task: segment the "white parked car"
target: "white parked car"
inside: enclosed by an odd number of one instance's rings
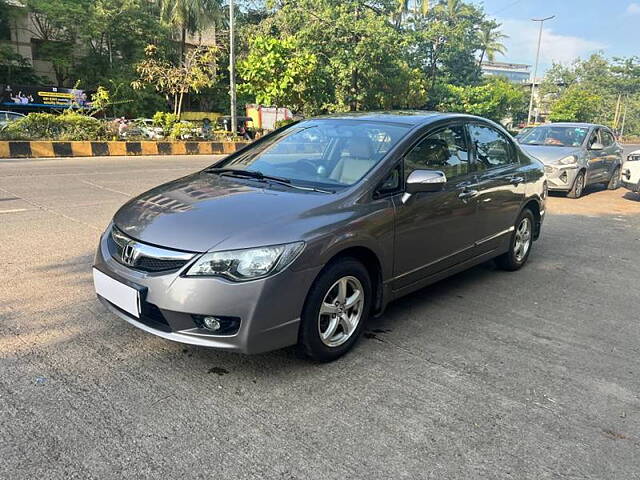
[[[626,188],[634,192],[640,193],[640,149],[632,152],[628,155],[627,159],[623,165],[622,169],[621,184]]]

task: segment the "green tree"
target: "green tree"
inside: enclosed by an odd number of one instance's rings
[[[78,33],[82,23],[78,21],[84,11],[89,10],[90,0],[57,0],[53,3],[49,0],[25,0],[25,6],[31,14],[31,21],[29,25],[29,31],[36,40],[37,54],[39,58],[49,60],[52,65],[58,86],[63,86],[66,80],[70,78],[77,58],[77,45]]]
[[[412,48],[402,30],[396,29],[392,20],[393,4],[372,5],[359,0],[340,1],[336,0],[297,0],[284,3],[268,18],[261,22],[259,28],[262,35],[280,38],[294,37],[304,49],[316,56],[318,74],[309,80],[309,94],[303,110],[307,113],[314,113],[330,111],[359,110],[414,107],[424,105],[425,82],[422,71],[410,63],[407,51]]]
[[[208,27],[215,27],[216,23],[220,21],[222,16],[222,7],[221,0],[161,0],[161,18],[171,26],[179,30],[180,38],[180,58],[184,60],[186,53],[186,37],[188,33],[191,34],[201,33]]]
[[[520,118],[525,111],[526,105],[525,93],[521,88],[500,77],[490,77],[482,85],[472,86],[464,86],[447,85],[444,90],[442,102],[438,105],[438,110],[444,111],[461,112],[485,117],[498,122],[515,121]]]
[[[184,96],[191,91],[199,92],[203,88],[212,86],[215,82],[216,76],[215,61],[218,54],[218,49],[214,47],[201,47],[188,51],[181,66],[176,66],[158,56],[157,48],[153,45],[149,45],[146,50],[147,58],[135,66],[140,78],[132,82],[132,87],[137,90],[143,89],[145,84],[154,86],[157,91],[162,93],[173,100],[174,113],[179,118],[182,111]]]
[[[244,81],[238,86],[238,90],[255,96],[256,102],[260,104],[279,106],[286,105],[300,111],[306,103],[309,88],[307,82],[309,78],[314,76],[317,64],[316,56],[300,47],[299,43],[293,36],[280,39],[263,36],[257,36],[250,41],[248,56],[238,63],[238,71]]]
[[[578,86],[571,86],[562,95],[558,101],[553,104],[549,118],[552,122],[596,122],[600,116],[601,108],[602,96]]]
[[[479,37],[480,45],[480,52],[479,65],[482,65],[485,57],[490,61],[494,61],[496,54],[506,54],[506,48],[500,41],[509,37],[501,32],[500,31],[501,24],[492,21],[482,24]]]

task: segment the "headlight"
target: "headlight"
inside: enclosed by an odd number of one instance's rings
[[[207,253],[198,259],[190,268],[187,273],[188,276],[218,276],[237,282],[248,281],[267,277],[281,271],[294,261],[304,248],[304,242],[295,242],[289,244],[237,250]]]
[[[563,165],[570,165],[575,164],[577,163],[577,159],[574,155],[570,155],[560,160],[559,163]]]

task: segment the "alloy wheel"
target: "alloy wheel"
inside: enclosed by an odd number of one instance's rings
[[[515,260],[519,263],[523,261],[527,254],[531,246],[532,230],[532,225],[529,218],[523,218],[522,220],[516,229],[515,234],[515,242],[513,247]]]
[[[360,322],[364,308],[364,290],[362,284],[355,276],[345,276],[336,281],[326,293],[322,302],[318,318],[318,328],[321,340],[327,347],[336,347],[345,343],[355,332]]]

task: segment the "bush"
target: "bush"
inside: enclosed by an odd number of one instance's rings
[[[277,129],[283,127],[292,123],[294,123],[294,120],[292,119],[283,119],[275,122],[274,127],[274,129]]]
[[[177,115],[171,113],[161,112],[157,111],[152,118],[154,126],[161,127],[165,136],[169,135],[173,129],[174,125],[178,123],[178,119]]]
[[[10,123],[0,132],[0,138],[4,140],[56,140],[71,141],[104,140],[109,138],[108,128],[104,122],[92,117],[72,111],[68,111],[58,116],[46,113],[31,113],[25,117]]]
[[[172,126],[170,134],[170,138],[174,140],[187,139],[192,139],[200,135],[200,130],[194,123],[184,121],[176,123]]]

